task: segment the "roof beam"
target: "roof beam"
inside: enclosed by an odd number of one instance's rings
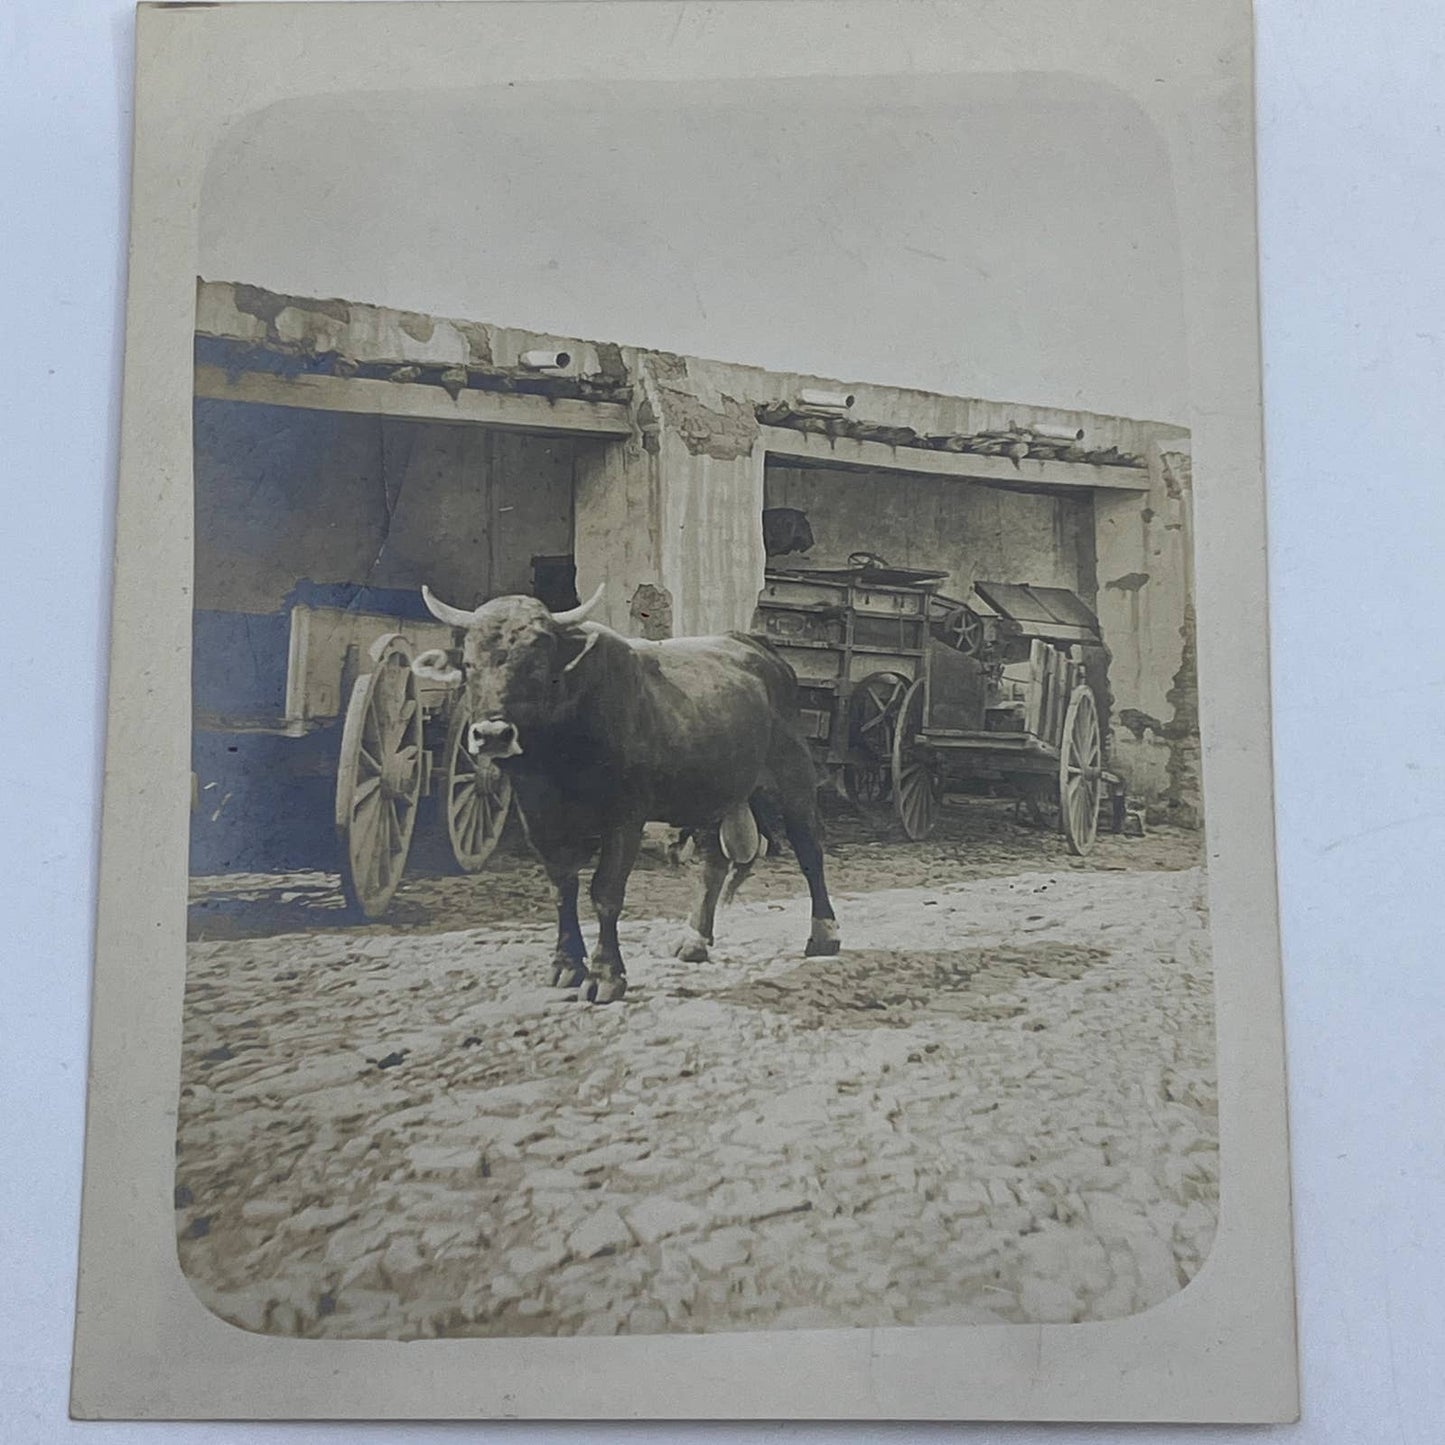
[[[621,404],[464,389],[454,398],[440,386],[366,378],[303,374],[292,377],[257,371],[232,372],[204,363],[195,367],[195,395],[206,399],[247,402],[297,408],[418,419],[536,432],[584,434],[602,437],[626,437],[633,432],[628,408]]]
[[[769,456],[847,469],[928,475],[978,481],[1020,489],[1103,489],[1141,493],[1149,491],[1148,471],[1140,468],[1022,458],[1017,464],[1011,458],[884,444],[766,425],[760,431]]]

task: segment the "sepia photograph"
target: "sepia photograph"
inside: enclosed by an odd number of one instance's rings
[[[221,1318],[262,1333],[390,1338],[1110,1320],[1161,1304],[1202,1267],[1217,1223],[1219,1160],[1190,565],[1191,472],[1170,183],[1155,136],[1113,98],[1077,88],[781,83],[689,95],[529,94],[263,113],[220,152],[203,195],[195,335],[191,886],[175,1188],[179,1257],[192,1288]],[[1074,336],[1022,403],[898,383],[1022,385],[1038,342],[1006,338],[998,295],[1025,336]],[[824,376],[637,345],[717,330],[771,358],[836,362]],[[403,233],[427,235],[460,199],[432,176],[461,175],[485,138],[454,237],[412,247],[404,287],[386,273]],[[394,210],[330,277],[323,241],[383,193]],[[597,314],[585,294],[618,276],[617,336],[559,335],[539,323]],[[575,174],[582,120],[595,150],[632,156],[633,183]],[[1070,226],[1033,282],[1018,234],[1066,216]],[[435,278],[473,304],[462,318],[398,309]],[[1078,409],[1081,394],[1167,407],[1158,420]],[[363,152],[343,186],[320,159],[343,130]],[[839,318],[807,325],[876,273],[891,278]],[[938,189],[945,198],[899,225],[889,216]],[[426,144],[428,171],[408,179],[398,162]],[[848,169],[847,215],[823,227]],[[319,295],[273,290],[301,275]]]
[[[966,73],[824,73],[511,73],[487,82],[281,88],[183,144],[194,185],[188,272],[152,266],[170,308],[139,342],[167,453],[152,475],[180,524],[152,539],[156,583],[182,582],[181,606],[150,623],[181,711],[147,763],[168,800],[156,858],[182,974],[174,1039],[154,1063],[170,1149],[173,1265],[213,1326],[273,1342],[553,1341],[575,1337],[845,1340],[876,1352],[877,1332],[1111,1326],[1182,1308],[1222,1238],[1221,1197],[1270,1202],[1233,1224],[1289,1269],[1277,1213],[1274,1094],[1249,1153],[1222,1147],[1221,1095],[1245,1080],[1222,1063],[1218,892],[1235,901],[1232,977],[1267,995],[1276,974],[1271,908],[1217,867],[1247,811],[1221,806],[1203,719],[1237,717],[1263,673],[1265,617],[1249,618],[1258,535],[1203,589],[1195,510],[1250,509],[1256,429],[1235,434],[1244,459],[1196,447],[1197,417],[1218,417],[1188,279],[1204,247],[1164,124],[1112,79],[1016,61]],[[159,57],[235,37],[239,11],[273,9],[278,42],[314,7],[235,7],[210,19],[150,12]],[[658,6],[441,6],[480,45],[495,12],[609,12],[620,37]],[[709,15],[681,6],[676,32],[715,59]],[[755,7],[796,27],[861,6]],[[1254,255],[1247,210],[1229,235]]]

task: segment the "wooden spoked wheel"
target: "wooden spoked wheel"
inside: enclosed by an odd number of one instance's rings
[[[909,687],[901,705],[893,739],[891,765],[892,792],[899,819],[910,840],[919,841],[930,835],[935,823],[939,804],[939,786],[937,774],[927,745],[918,741],[924,722],[925,682],[921,677]]]
[[[438,799],[452,858],[458,871],[469,874],[480,871],[496,847],[504,828],[511,801],[511,782],[492,761],[474,756],[466,745],[471,715],[464,701],[458,698],[451,711],[444,752],[445,772]]]
[[[982,618],[970,608],[964,605],[950,612],[942,621],[941,630],[946,641],[963,655],[971,657],[978,653],[982,644],[984,628]]]
[[[874,806],[887,800],[891,787],[891,761],[895,729],[902,704],[910,681],[900,673],[878,672],[864,679],[853,691],[848,708],[848,739],[850,750],[858,760],[844,764],[843,779],[849,799],[858,807]]]
[[[886,803],[891,791],[891,777],[889,767],[883,764],[872,764],[848,763],[843,766],[843,785],[850,803],[861,810],[878,807]]]
[[[1059,773],[1060,824],[1070,851],[1082,857],[1091,850],[1097,837],[1099,805],[1103,783],[1102,742],[1096,703],[1088,686],[1078,686],[1072,695],[1066,714],[1060,748]]]
[[[347,903],[367,920],[383,915],[402,878],[411,842],[422,783],[422,712],[408,649],[400,637],[389,638],[374,649],[375,670],[356,678],[345,717],[337,777],[335,821],[340,847],[341,879]]]

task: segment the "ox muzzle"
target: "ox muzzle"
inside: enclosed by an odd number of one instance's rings
[[[470,723],[468,730],[467,747],[471,755],[492,759],[516,756],[522,752],[515,725],[501,719],[486,719]]]

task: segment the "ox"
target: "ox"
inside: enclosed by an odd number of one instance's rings
[[[533,597],[502,596],[470,612],[446,605],[422,588],[432,615],[462,632],[460,654],[431,648],[412,664],[419,677],[464,686],[471,719],[469,747],[507,772],[528,838],[543,863],[555,892],[559,923],[550,981],[601,1004],[623,997],[627,984],[616,928],[647,821],[693,830],[703,864],[699,891],[678,956],[693,963],[706,960],[722,886],[748,869],[760,847],[752,806],[781,819],[811,893],[812,919],[807,955],[837,954],[840,935],[827,891],[817,831],[816,786],[810,753],[799,726],[794,673],[767,644],[741,633],[660,641],[633,640],[586,619],[603,595],[600,587],[587,604],[555,614]],[[578,872],[597,856],[590,892],[599,925],[598,943],[588,962],[578,917]]]
[[[768,508],[761,511],[765,552],[770,557],[809,552],[816,543],[807,515],[800,510],[791,508]]]

